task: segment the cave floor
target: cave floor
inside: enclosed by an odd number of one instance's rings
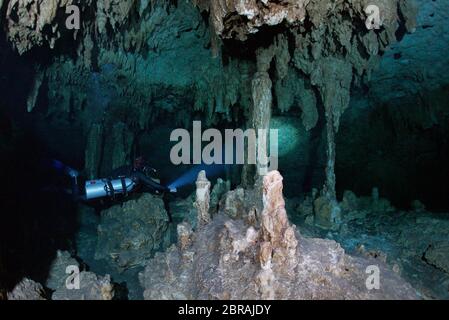
[[[330,231],[315,227],[304,215],[298,214],[296,210],[289,209],[289,219],[299,227],[300,232],[307,237],[332,239],[340,243],[347,253],[354,255],[361,255],[373,257],[387,263],[416,289],[420,292],[424,299],[449,299],[448,238],[447,231],[449,227],[449,215],[432,213],[425,211],[417,211],[407,212],[403,211],[381,212],[366,210],[357,210],[344,214],[339,229],[334,231]],[[99,217],[93,212],[89,210],[80,210],[79,219],[80,228],[76,238],[76,255],[87,265],[89,270],[99,274],[110,274],[114,282],[119,284],[123,291],[118,296],[125,299],[136,300],[143,300],[143,289],[139,282],[138,275],[144,267],[134,267],[121,272],[111,261],[96,260],[95,255]],[[287,208],[291,207],[289,199],[287,199]]]
[[[449,227],[449,214],[439,213],[433,213],[425,211],[407,211],[380,212],[365,210],[359,211],[352,211],[344,215],[339,229],[335,231],[329,231],[318,228],[306,220],[304,216],[294,215],[289,217],[297,224],[303,236],[325,238],[337,241],[349,254],[370,256],[385,262],[421,293],[424,299],[449,299],[449,261],[448,250],[449,244],[447,231]]]

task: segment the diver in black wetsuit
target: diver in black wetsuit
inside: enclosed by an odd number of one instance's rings
[[[109,178],[96,180],[87,181],[85,185],[85,194],[86,200],[109,197],[114,199],[116,195],[127,196],[129,193],[138,191],[143,192],[147,192],[157,194],[168,193],[172,193],[176,192],[176,189],[170,189],[153,180],[150,176],[150,172],[155,174],[156,170],[146,165],[145,161],[142,156],[135,159],[133,165],[125,166],[113,170]]]
[[[110,179],[119,179],[122,177],[129,178],[134,182],[135,186],[134,190],[139,189],[143,192],[147,192],[154,193],[158,194],[166,192],[171,192],[170,189],[162,185],[150,178],[150,173],[156,173],[156,170],[146,165],[146,163],[143,157],[139,157],[134,160],[133,165],[125,166],[115,169],[112,173]]]
[[[169,212],[165,195],[168,193],[177,193],[176,189],[166,187],[151,178],[149,174],[157,172],[156,170],[146,165],[145,161],[142,157],[135,159],[132,165],[120,167],[112,171],[108,178],[92,180],[86,181],[84,189],[80,189],[80,176],[78,171],[68,166],[57,160],[45,161],[46,165],[49,166],[59,174],[70,177],[71,183],[71,189],[66,192],[71,194],[72,198],[75,202],[89,202],[92,200],[100,200],[106,199],[117,200],[124,200],[130,193],[147,192],[155,194],[162,194],[170,223],[172,222],[172,218]],[[100,203],[105,204],[101,200]]]
[[[145,161],[142,156],[135,159],[132,165],[124,166],[116,169],[112,171],[108,178],[98,179],[86,181],[83,189],[80,188],[80,179],[78,171],[71,168],[56,160],[51,161],[52,167],[58,171],[70,177],[71,181],[71,192],[72,196],[75,201],[85,201],[108,198],[112,199],[121,198],[126,198],[129,194],[139,192],[146,192],[155,194],[174,193],[178,190],[166,187],[151,178],[149,174],[157,172],[156,170],[146,165]]]

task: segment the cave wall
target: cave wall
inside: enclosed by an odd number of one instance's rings
[[[244,2],[240,1],[100,1],[55,0],[34,2],[30,7],[23,1],[3,1],[1,22],[4,26],[6,39],[20,57],[14,59],[27,62],[28,82],[22,88],[21,101],[6,100],[10,107],[28,112],[28,121],[57,156],[64,154],[79,166],[84,166],[89,177],[108,173],[112,168],[128,162],[141,150],[142,138],[150,135],[156,122],[166,119],[175,126],[188,127],[193,119],[200,119],[210,126],[246,127],[251,125],[254,95],[252,85],[256,72],[260,71],[261,52],[271,82],[273,115],[301,119],[302,149],[291,157],[300,160],[300,168],[294,166],[295,161],[283,161],[286,174],[286,189],[306,190],[313,186],[321,189],[324,177],[314,173],[314,178],[306,177],[308,170],[325,172],[327,196],[335,198],[334,159],[358,158],[351,155],[339,157],[333,139],[348,141],[358,135],[365,114],[349,107],[355,88],[360,88],[372,106],[381,105],[395,98],[410,97],[448,82],[446,73],[440,71],[447,63],[447,56],[441,55],[446,48],[445,1],[425,1],[387,0],[379,1],[382,16],[381,27],[377,30],[368,30],[366,26],[365,1],[268,1],[263,4],[259,1]],[[64,7],[75,3],[81,10],[82,29],[76,31],[65,29]],[[345,113],[360,126],[344,122],[342,130],[339,118]],[[348,177],[338,187],[356,188]],[[339,138],[341,130],[347,131],[352,130],[348,139]],[[12,78],[21,74],[11,69],[8,74]],[[428,41],[437,35],[441,35],[441,41]]]
[[[350,107],[344,115],[340,133],[337,137],[337,186],[340,196],[346,188],[366,195],[371,194],[371,187],[378,187],[382,195],[390,199],[398,207],[409,208],[412,201],[417,199],[426,204],[429,209],[439,211],[447,211],[448,205],[447,185],[448,175],[445,163],[447,163],[447,145],[448,76],[449,56],[445,53],[449,51],[449,27],[446,22],[449,1],[420,1],[416,2],[419,8],[416,21],[416,31],[412,34],[397,34],[402,39],[385,52],[377,68],[373,71],[371,80],[363,90],[354,92]]]
[[[159,135],[155,124],[164,121],[174,127],[189,127],[193,119],[201,119],[208,126],[248,127],[254,124],[255,107],[260,106],[270,111],[270,116],[257,124],[263,126],[290,125],[297,129],[289,132],[288,137],[298,135],[296,151],[289,151],[279,159],[288,196],[297,196],[313,187],[324,188],[322,196],[334,206],[336,194],[335,184],[340,195],[346,189],[368,194],[374,185],[400,205],[406,205],[413,197],[434,204],[436,210],[448,208],[447,164],[448,156],[447,100],[449,35],[447,21],[448,0],[378,0],[383,18],[379,29],[369,30],[366,26],[365,0],[243,1],[81,0],[0,0],[0,90],[2,94],[1,107],[6,113],[0,140],[3,157],[2,181],[17,180],[5,195],[9,200],[2,203],[2,214],[17,212],[6,231],[2,223],[1,236],[0,272],[20,265],[30,267],[37,255],[51,256],[52,248],[44,252],[28,246],[34,229],[50,230],[47,235],[39,234],[39,242],[63,248],[67,243],[54,243],[49,235],[60,234],[66,240],[71,237],[67,219],[63,221],[48,204],[61,205],[44,197],[37,205],[49,211],[46,217],[34,215],[31,203],[36,195],[22,190],[21,180],[33,179],[32,188],[38,188],[46,176],[37,170],[38,157],[52,155],[85,170],[88,177],[96,177],[130,161],[136,154],[157,152],[149,141]],[[74,4],[81,9],[81,30],[65,29],[65,7]],[[27,254],[26,261],[18,260],[4,267],[3,257],[10,243]],[[31,270],[18,270],[17,276]]]
[[[338,177],[338,184],[339,194],[342,195],[344,190],[353,190],[359,194],[370,195],[372,187],[378,187],[382,195],[391,200],[394,205],[403,208],[409,208],[413,200],[418,200],[425,204],[431,211],[448,211],[449,172],[446,165],[449,159],[448,128],[448,116],[449,87],[445,86],[431,91],[422,91],[417,94],[381,104],[373,104],[366,100],[354,100],[350,110],[343,118],[341,130],[337,138],[337,162],[336,173]]]

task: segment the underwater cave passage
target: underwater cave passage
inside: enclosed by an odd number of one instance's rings
[[[79,30],[68,24],[64,1],[0,1],[0,300],[73,300],[212,299],[216,300],[309,299],[449,299],[449,73],[447,9],[449,0],[432,1],[384,0],[379,11],[366,11],[361,0],[324,5],[319,1],[227,1],[224,8],[215,1],[92,1],[91,5],[77,1],[70,17],[76,23],[78,9],[82,18]],[[252,157],[266,152],[273,162],[246,163]],[[375,276],[376,271],[389,278],[379,287]],[[225,138],[229,131],[236,133],[230,146]],[[372,282],[366,282],[367,270],[374,270]]]

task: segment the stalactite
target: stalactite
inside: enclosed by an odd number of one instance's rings
[[[258,134],[258,145],[257,154],[258,152],[257,170],[256,175],[267,173],[267,164],[261,162],[262,157],[268,156],[268,145],[270,122],[271,117],[272,97],[271,88],[272,90],[272,83],[267,71],[258,71],[255,75],[252,81],[253,103],[254,103],[252,119],[252,128],[254,128]],[[260,136],[259,129],[265,130],[265,137]],[[265,141],[261,140],[265,139]]]
[[[97,178],[98,173],[101,159],[102,145],[103,125],[99,124],[93,124],[90,129],[88,135],[86,148],[85,155],[85,162],[86,174],[88,178],[93,179]]]
[[[286,0],[282,1],[262,0],[253,0],[249,1],[243,0],[193,0],[193,3],[197,5],[201,10],[206,10],[210,12],[210,16],[211,24],[214,28],[216,34],[224,38],[236,38],[240,40],[246,40],[249,34],[257,33],[261,26],[270,26],[279,24],[285,21],[290,24],[293,24],[304,20],[306,15],[306,6],[310,0]],[[245,17],[241,19],[229,19],[230,16],[240,16]]]
[[[257,51],[257,71],[253,77],[251,84],[252,92],[252,112],[249,125],[258,134],[260,129],[266,130],[266,136],[264,137],[258,136],[257,161],[255,176],[251,177],[254,172],[251,164],[245,164],[242,174],[242,181],[245,186],[252,186],[252,184],[258,180],[259,175],[267,173],[267,164],[260,162],[261,156],[264,155],[268,156],[268,143],[272,103],[272,82],[268,73],[270,66],[270,64],[275,54],[273,45],[269,49],[261,49]]]

